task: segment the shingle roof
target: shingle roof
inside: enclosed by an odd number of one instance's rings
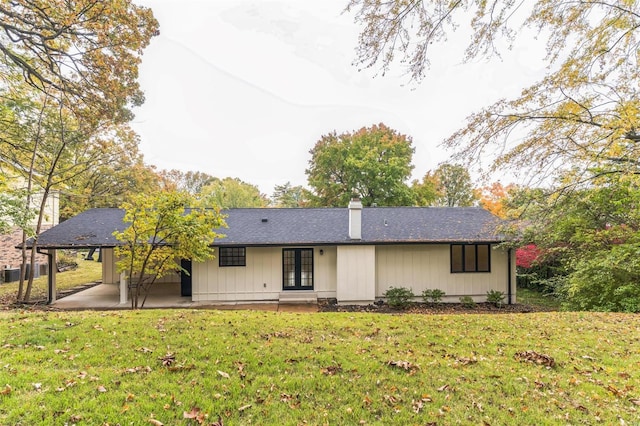
[[[115,230],[122,230],[126,227],[123,222],[124,210],[115,208],[98,208],[88,210],[77,215],[59,224],[40,234],[38,238],[38,245],[42,248],[65,248],[88,247],[113,247],[120,244],[112,234]]]
[[[216,245],[303,245],[348,244],[426,243],[449,242],[500,242],[506,239],[499,231],[498,227],[502,221],[482,208],[398,207],[376,207],[362,209],[362,240],[351,240],[348,235],[349,213],[347,208],[282,209],[278,208],[254,209],[233,209],[225,211],[227,227],[218,231],[226,237],[216,240]],[[110,248],[119,244],[112,234],[116,230],[121,230],[126,226],[122,221],[125,212],[120,209],[93,209],[84,212],[44,232],[38,239],[40,247],[61,248],[102,246]]]

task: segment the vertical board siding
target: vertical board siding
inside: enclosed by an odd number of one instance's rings
[[[115,263],[116,261],[113,248],[101,248],[102,254],[102,278],[104,284],[112,284],[119,283],[120,279],[120,275],[117,271]]]
[[[193,285],[192,296],[194,301],[242,301],[277,300],[282,290],[282,257],[283,247],[246,247],[246,266],[224,267],[219,267],[219,262],[217,258],[201,263],[193,263]],[[335,297],[336,279],[335,267],[336,247],[315,247],[314,252],[314,291],[321,297]],[[319,249],[323,249],[323,255],[319,254]]]
[[[399,245],[385,246],[378,246],[376,250],[376,297],[382,297],[386,290],[392,287],[402,287],[411,288],[416,296],[420,296],[425,289],[441,289],[450,297],[457,297],[465,295],[476,296],[477,301],[483,301],[487,291],[492,290],[498,290],[507,294],[508,279],[507,260],[507,250],[491,248],[491,272],[465,273],[451,273],[450,266],[450,245],[446,244],[426,245],[403,246]]]
[[[337,251],[337,292],[336,297],[339,302],[371,302],[375,300],[376,276],[376,246],[354,245],[356,246],[338,246]]]

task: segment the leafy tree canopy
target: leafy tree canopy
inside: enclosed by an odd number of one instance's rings
[[[4,84],[12,87],[20,84],[17,76],[21,74],[27,83],[38,90],[62,100],[87,120],[108,119],[114,121],[128,121],[133,117],[128,107],[142,104],[144,98],[136,79],[143,49],[147,46],[152,36],[158,33],[158,24],[150,9],[136,5],[130,0],[115,1],[85,0],[68,1],[60,0],[0,0],[0,70]]]
[[[253,207],[255,208],[266,207],[268,203],[267,197],[261,193],[257,186],[244,182],[237,178],[227,177],[223,179],[215,178],[207,184],[202,187],[199,197],[201,198],[204,205],[225,209],[234,208],[248,208]]]
[[[125,210],[124,222],[130,225],[123,231],[114,233],[115,237],[124,244],[115,248],[115,253],[118,259],[117,266],[118,272],[127,272],[132,304],[132,308],[143,307],[149,289],[157,279],[180,270],[179,259],[190,259],[196,262],[202,262],[213,257],[214,253],[211,246],[215,238],[221,236],[215,231],[226,225],[217,209],[200,207],[195,197],[183,192],[169,192],[163,191],[154,195],[142,193],[122,206]]]
[[[640,311],[640,264],[636,260],[640,247],[640,175],[604,174],[596,171],[587,185],[564,194],[546,190],[520,192],[521,201],[527,199],[528,206],[524,216],[529,226],[525,227],[524,242],[534,243],[540,250],[539,262],[554,266],[554,275],[547,284],[553,292],[561,297],[570,309],[620,310]]]
[[[292,208],[297,207],[306,207],[309,203],[310,195],[308,190],[301,186],[292,186],[290,182],[287,182],[282,185],[276,185],[271,199],[272,205],[276,207]]]
[[[409,179],[413,168],[412,161],[414,150],[410,137],[399,133],[383,124],[379,124],[350,133],[344,133],[339,135],[335,132],[322,136],[310,152],[312,156],[306,171],[309,185],[312,189],[313,195],[312,204],[320,206],[345,207],[353,196],[358,196],[366,207],[375,204],[383,206],[413,205],[413,194],[405,182]]]
[[[165,188],[172,190],[185,191],[193,195],[199,194],[206,185],[213,182],[216,178],[206,173],[198,171],[189,171],[185,172],[175,169],[169,170],[162,170],[159,174]]]
[[[438,205],[449,207],[466,207],[471,206],[476,202],[478,198],[470,177],[468,170],[463,166],[444,163],[437,168],[434,173],[437,184],[438,197],[436,201]]]
[[[552,0],[539,0],[529,3],[495,0],[428,1],[414,0],[405,1],[351,0],[347,9],[355,12],[355,19],[363,25],[359,40],[358,61],[365,66],[380,65],[384,71],[392,66],[398,58],[415,80],[423,79],[429,63],[432,45],[446,42],[448,35],[466,20],[473,34],[465,56],[467,60],[499,54],[499,44],[517,47],[522,26],[538,31],[540,39],[546,40],[549,71],[544,78],[523,91],[517,99],[503,99],[470,116],[465,126],[446,140],[446,146],[458,148],[461,158],[475,160],[487,155],[497,156],[493,167],[528,168],[541,178],[576,167],[582,172],[605,163],[615,165],[618,171],[637,170],[640,153],[638,127],[640,100],[638,89],[640,68],[638,50],[638,29],[640,25],[640,2],[621,0],[590,2],[564,2]]]

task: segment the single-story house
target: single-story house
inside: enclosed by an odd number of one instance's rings
[[[446,293],[444,300],[457,302],[460,296],[470,296],[477,301],[485,301],[488,290],[502,291],[507,297],[506,303],[515,302],[515,251],[500,245],[508,239],[500,230],[502,221],[484,209],[473,207],[364,207],[356,199],[345,208],[240,208],[223,211],[228,227],[219,231],[226,236],[214,242],[215,258],[202,263],[191,263],[189,259],[182,260],[182,266],[189,272],[164,279],[182,283],[180,292],[194,301],[217,303],[263,301],[335,299],[342,304],[370,303],[381,297],[389,287],[408,287],[418,296],[426,289],[440,289]],[[102,250],[103,270],[103,283],[120,285],[121,302],[126,302],[126,284],[116,270],[113,248],[119,244],[112,233],[127,226],[123,222],[124,210],[103,207],[86,211],[42,233],[38,239],[40,250],[55,257],[55,249],[98,247]],[[49,289],[55,294],[55,275]]]

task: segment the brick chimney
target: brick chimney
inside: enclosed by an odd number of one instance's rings
[[[349,238],[353,240],[360,240],[362,237],[362,210],[363,206],[361,202],[358,198],[353,198],[350,202],[348,206],[349,212]]]

